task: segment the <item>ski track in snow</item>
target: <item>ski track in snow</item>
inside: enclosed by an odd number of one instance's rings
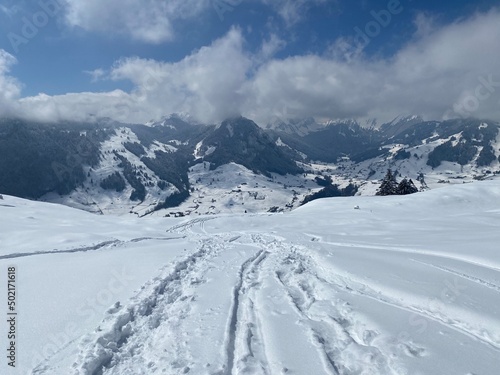
[[[139,237],[127,241],[115,240],[110,240],[101,242],[93,245],[71,249],[61,250],[53,250],[32,252],[18,253],[14,253],[0,256],[0,259],[10,259],[33,256],[56,254],[62,254],[66,253],[68,254],[82,252],[86,252],[100,250],[104,248],[109,248],[123,245],[129,243],[137,243],[145,241],[150,241],[154,240],[159,241],[165,241],[181,239],[186,237]]]
[[[286,263],[297,249],[290,245],[283,244],[280,239],[272,236],[233,234],[220,235],[218,241],[209,238],[199,239],[201,245],[199,250],[176,264],[173,271],[157,280],[154,287],[147,288],[144,296],[140,292],[128,306],[116,306],[110,309],[106,318],[96,332],[85,339],[79,356],[73,365],[74,373],[84,375],[125,374],[129,362],[137,359],[141,354],[143,343],[160,325],[169,323],[169,311],[176,304],[183,304],[183,309],[174,311],[176,315],[182,314],[186,319],[189,314],[189,301],[194,300],[194,294],[186,294],[185,290],[192,286],[192,279],[198,280],[196,284],[201,283],[208,267],[209,260],[215,258],[228,246],[249,245],[257,248],[256,252],[241,264],[232,294],[231,308],[228,317],[224,350],[226,358],[221,370],[212,374],[220,375],[243,374],[269,374],[265,342],[255,307],[255,297],[258,292],[263,272],[266,276],[281,275],[284,271],[275,270],[281,264]],[[330,325],[322,321],[322,316],[314,316],[302,307],[282,278],[278,277],[291,301],[304,321],[310,322],[310,340],[315,343],[318,349],[318,356],[325,364],[326,373],[341,374],[334,353],[339,353],[347,348],[335,346],[336,336],[325,336],[324,331],[344,332],[335,320],[331,319]],[[194,237],[203,237],[193,229],[198,226],[204,234],[204,220],[195,219],[169,229],[170,233],[188,233]],[[189,367],[175,369],[178,364],[173,360],[171,369],[172,373],[189,373]],[[302,293],[314,302],[316,298],[308,295],[313,288],[303,287]],[[188,359],[189,353],[182,353],[182,348],[177,348],[177,355]],[[301,284],[294,278],[288,278],[287,282]],[[152,365],[144,363],[144,369]],[[381,373],[391,374],[385,370]],[[268,262],[269,258],[275,258]]]
[[[191,229],[196,225],[198,225],[203,233],[206,234],[204,227],[205,222],[216,219],[214,218],[216,217],[210,217],[206,218],[196,218],[172,227],[165,232],[170,233],[174,232],[181,233],[192,232]]]
[[[394,370],[389,355],[371,344],[376,336],[377,332],[359,326],[352,316],[352,312],[347,303],[340,300],[335,300],[335,296],[331,292],[331,284],[312,271],[321,269],[307,254],[306,249],[301,247],[277,242],[284,255],[282,266],[275,271],[275,277],[283,287],[294,308],[303,318],[300,323],[308,326],[310,333],[310,338],[317,344],[320,357],[323,361],[328,373],[336,375],[345,374],[376,374],[399,375],[403,374]],[[350,360],[347,368],[343,363],[344,357],[353,356],[355,361]]]
[[[444,253],[415,248],[396,247],[383,245],[373,245],[362,243],[352,243],[338,242],[322,241],[314,237],[312,241],[339,247],[347,247],[378,250],[390,252],[395,252],[411,254],[421,255],[448,260],[452,260],[470,264],[476,266],[485,268],[500,273],[500,265],[498,267],[482,263],[477,259],[463,255],[453,255],[448,253]]]
[[[254,303],[252,299],[252,288],[259,286],[259,272],[262,263],[270,253],[260,250],[257,254],[248,259],[241,267],[238,277],[238,282],[233,291],[231,315],[229,322],[227,343],[226,346],[227,360],[225,374],[230,375],[234,373],[235,365],[243,373],[265,374],[266,374],[267,361],[263,352],[259,357],[252,347],[252,341],[259,339],[259,328],[256,316],[254,312]],[[236,348],[236,341],[245,349],[238,352]],[[255,371],[250,370],[255,367]]]
[[[407,305],[400,303],[396,298],[392,298],[378,291],[373,290],[364,284],[360,284],[356,289],[352,287],[358,283],[351,279],[345,279],[345,284],[336,284],[337,287],[342,288],[346,291],[390,306],[394,308],[413,313],[430,320],[435,321],[448,328],[459,332],[490,346],[494,349],[500,352],[500,340],[491,337],[489,332],[482,329],[478,329],[471,327],[469,323],[461,320],[458,318],[453,319],[449,316],[459,316],[461,311],[452,311],[451,308],[447,311],[431,311],[425,307],[425,301],[422,301],[422,305]],[[476,318],[480,319],[480,315]]]
[[[434,268],[460,277],[489,288],[494,290],[500,293],[500,286],[489,281],[487,281],[478,277],[463,273],[446,267],[433,264],[413,259],[412,261],[429,266]]]
[[[218,242],[208,240],[202,241],[198,251],[172,266],[166,275],[153,280],[151,285],[149,285],[125,307],[117,306],[109,311],[110,315],[102,322],[105,328],[99,327],[96,332],[87,338],[83,349],[74,365],[75,374],[114,374],[114,367],[121,362],[125,362],[141,351],[141,343],[148,337],[148,333],[156,329],[170,317],[169,310],[176,304],[183,304],[185,309],[189,309],[189,301],[193,297],[182,292],[191,285],[198,283],[200,275],[209,259],[214,257],[221,249]],[[191,278],[192,274],[197,277]]]
[[[261,287],[264,279],[274,279],[281,288],[281,292],[298,318],[297,323],[307,334],[307,339],[315,348],[325,374],[334,375],[354,374],[365,375],[403,375],[408,373],[394,354],[405,355],[418,359],[426,355],[426,348],[409,341],[397,342],[392,349],[377,342],[379,332],[358,317],[347,302],[338,296],[342,293],[348,293],[424,317],[475,339],[500,352],[500,341],[485,330],[479,330],[460,320],[460,311],[437,312],[426,309],[423,300],[406,305],[388,291],[373,289],[360,279],[324,266],[318,257],[312,256],[310,249],[271,234],[240,232],[209,234],[204,225],[217,217],[190,220],[170,228],[165,232],[182,236],[171,238],[138,238],[127,241],[114,240],[78,249],[6,255],[0,259],[56,253],[85,252],[148,240],[167,240],[185,238],[199,243],[197,250],[172,264],[166,265],[161,274],[149,282],[124,306],[117,304],[108,310],[101,326],[82,340],[79,353],[73,364],[72,373],[76,375],[175,374],[189,373],[196,359],[183,342],[182,321],[188,320],[197,297],[197,289],[206,282],[207,274],[221,254],[244,247],[256,250],[241,259],[230,298],[230,308],[227,313],[221,361],[203,373],[215,375],[250,374],[272,375],[272,359],[266,349],[270,344],[268,335],[263,329],[257,300],[264,298]],[[417,250],[364,244],[323,242],[318,239],[313,245],[320,243],[335,247],[355,247],[420,254],[430,259],[446,255]],[[149,339],[154,337],[160,330],[169,346],[164,348],[165,356],[161,365],[147,359]],[[417,262],[463,278],[499,292],[500,286],[483,279],[431,263],[410,259]],[[453,259],[498,271],[497,269],[461,258]],[[50,367],[40,367],[35,374],[50,374]],[[283,366],[282,374],[295,373]]]
[[[418,304],[412,303],[404,304],[400,302],[401,296],[391,296],[391,291],[382,289],[376,290],[369,286],[361,279],[352,275],[347,275],[340,269],[325,270],[323,266],[318,265],[317,270],[323,269],[325,277],[323,281],[332,287],[353,294],[374,300],[401,310],[406,311],[437,322],[444,326],[480,341],[500,352],[500,333],[495,337],[487,330],[474,323],[481,320],[481,316],[466,321],[461,318],[463,314],[459,308],[452,305],[448,306],[441,304],[441,306],[445,306],[445,310],[434,311],[429,308],[429,299],[420,298]],[[314,241],[333,246],[362,248],[422,255],[431,259],[435,258],[448,260],[452,260],[497,272],[500,272],[497,268],[464,258],[460,256],[450,255],[430,251],[398,247],[345,243],[338,243]],[[411,260],[469,280],[485,287],[499,291],[500,289],[497,285],[486,281],[482,279],[429,263],[410,259]]]

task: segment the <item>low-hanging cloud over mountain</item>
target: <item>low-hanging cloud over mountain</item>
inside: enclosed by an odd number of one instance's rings
[[[188,112],[202,122],[215,122],[236,114],[242,114],[263,123],[275,117],[365,118],[375,117],[385,121],[402,113],[417,113],[436,119],[464,116],[484,117],[500,119],[500,72],[497,65],[500,60],[500,10],[493,9],[444,25],[437,25],[421,14],[416,19],[416,32],[411,40],[390,56],[368,57],[361,52],[347,56],[340,40],[332,41],[330,49],[322,54],[297,55],[278,59],[275,54],[284,42],[275,35],[265,37],[260,50],[251,52],[247,47],[247,32],[235,26],[221,38],[174,63],[134,57],[122,58],[110,67],[99,67],[99,73],[92,78],[114,81],[130,81],[134,88],[129,92],[119,90],[97,93],[75,93],[56,96],[41,95],[21,98],[22,85],[9,74],[15,59],[6,52],[0,52],[0,102],[3,114],[17,113],[24,116],[48,120],[61,119],[85,119],[104,116],[123,121],[142,122],[173,112]],[[196,11],[183,8],[186,18]],[[85,28],[83,17],[73,22]],[[165,29],[158,34],[168,39],[169,31]],[[156,38],[145,32],[142,36]]]

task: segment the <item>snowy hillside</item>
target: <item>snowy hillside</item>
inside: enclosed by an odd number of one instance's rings
[[[18,314],[17,368],[13,372],[2,359],[2,374],[135,374],[293,374],[496,375],[500,366],[500,233],[500,179],[456,185],[409,196],[336,198],[316,201],[286,214],[239,214],[203,216],[187,218],[97,216],[62,206],[4,196],[0,203],[0,273],[4,275],[8,266],[17,267]],[[7,323],[0,325],[2,337],[6,336]],[[6,302],[6,290],[2,288],[0,298]]]

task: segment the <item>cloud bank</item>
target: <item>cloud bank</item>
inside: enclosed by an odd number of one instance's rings
[[[104,93],[78,93],[56,96],[39,95],[34,97],[20,98],[21,85],[8,72],[15,60],[5,52],[0,52],[0,101],[4,114],[14,110],[25,116],[47,120],[109,117],[121,121],[144,122],[174,112],[186,112],[202,122],[215,122],[236,114],[250,117],[263,124],[276,117],[313,117],[329,119],[356,118],[378,118],[382,121],[391,119],[401,114],[420,114],[431,119],[471,116],[500,120],[500,73],[498,63],[500,59],[500,10],[494,9],[450,24],[438,27],[421,15],[416,20],[420,26],[411,40],[391,57],[369,58],[360,53],[345,59],[334,40],[329,54],[322,55],[300,55],[278,60],[273,53],[285,42],[274,36],[263,42],[261,50],[253,54],[245,49],[245,36],[239,28],[233,28],[226,35],[177,62],[170,63],[133,57],[121,59],[112,66],[99,71],[98,78],[131,81],[135,87],[131,92],[115,91]]]

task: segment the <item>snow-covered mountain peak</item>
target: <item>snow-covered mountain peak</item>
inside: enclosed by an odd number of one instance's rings
[[[151,120],[144,124],[145,125],[151,127],[163,126],[172,127],[177,127],[175,126],[181,124],[197,125],[201,125],[199,121],[197,121],[194,117],[187,113],[182,112],[178,113],[173,113],[169,115],[163,117],[159,120]]]
[[[330,127],[342,125],[350,127],[358,127],[360,126],[357,120],[353,119],[339,119],[335,120],[330,120],[324,123],[325,128],[326,127]]]

